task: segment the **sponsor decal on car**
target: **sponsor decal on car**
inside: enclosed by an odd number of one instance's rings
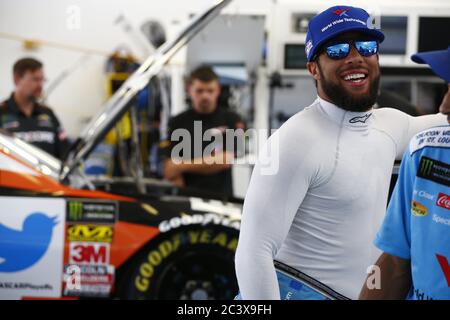
[[[113,229],[111,226],[103,225],[95,226],[97,225],[69,225],[67,231],[67,241],[74,241],[79,242],[83,241],[88,242],[106,242],[111,243],[113,238]]]
[[[0,299],[19,299],[23,297],[39,297],[52,298],[59,297],[61,293],[61,282],[63,266],[65,211],[65,200],[61,199],[26,197],[0,197],[0,205],[2,209],[0,213]]]
[[[108,265],[110,260],[110,244],[106,243],[88,242],[71,242],[69,246],[70,249],[69,254],[69,264],[81,264],[104,265]]]
[[[66,296],[91,297],[107,297],[110,295],[114,280],[115,267],[111,265],[72,265],[74,264],[65,266],[64,271],[64,289],[63,294]]]
[[[89,223],[110,224],[114,224],[116,221],[118,213],[118,206],[116,202],[112,201],[98,201],[86,200],[72,199],[67,202],[67,221],[74,223]]]
[[[182,226],[194,225],[195,224],[202,225],[213,224],[220,225],[240,230],[240,218],[232,218],[227,215],[210,213],[204,214],[200,214],[188,215],[183,213],[181,217],[175,217],[169,220],[162,221],[159,225],[160,232],[164,233]]]
[[[225,232],[220,232],[210,229],[202,229],[198,230],[193,230],[176,233],[168,239],[160,243],[158,247],[148,253],[146,261],[140,265],[138,274],[135,279],[135,287],[141,292],[147,291],[149,287],[156,268],[162,264],[166,259],[181,249],[190,246],[210,244],[208,245],[216,245],[222,248],[232,251],[236,251],[238,240],[237,235],[230,235]]]

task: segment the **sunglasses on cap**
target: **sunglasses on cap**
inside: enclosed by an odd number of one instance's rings
[[[345,58],[348,56],[351,50],[352,44],[357,50],[361,56],[368,57],[373,55],[377,53],[379,46],[377,40],[343,40],[339,41],[326,45],[320,52],[325,52],[330,59],[337,60]]]

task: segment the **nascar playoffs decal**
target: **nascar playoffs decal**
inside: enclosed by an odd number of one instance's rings
[[[24,297],[59,297],[61,292],[61,282],[63,266],[63,255],[65,212],[65,200],[61,199],[32,198],[18,197],[0,197],[0,299],[18,299]]]
[[[94,297],[109,297],[114,281],[114,274],[115,270],[113,265],[69,265],[64,267],[64,295],[67,296]]]

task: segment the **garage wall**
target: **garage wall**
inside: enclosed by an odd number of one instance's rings
[[[75,70],[53,91],[47,102],[54,110],[61,120],[69,135],[74,138],[79,133],[91,116],[95,114],[106,98],[103,71],[107,55],[121,45],[128,47],[135,55],[144,57],[143,51],[123,30],[121,26],[114,24],[115,19],[122,13],[136,30],[145,20],[156,19],[165,26],[169,37],[188,21],[189,14],[200,11],[214,0],[167,0],[163,1],[149,0],[0,0],[0,50],[2,58],[0,60],[0,100],[6,98],[13,89],[11,65],[20,57],[31,56],[44,61],[46,76],[48,80],[47,85],[60,75],[63,70]],[[247,13],[264,14],[269,6],[271,0],[236,0],[227,8],[226,13]],[[33,51],[24,50],[21,38],[41,40],[45,43]],[[85,49],[96,52],[86,56]]]
[[[190,13],[198,12],[215,0],[93,0],[0,0],[0,99],[6,98],[13,89],[11,70],[13,64],[19,57],[32,56],[44,61],[46,74],[51,83],[63,70],[74,67],[84,55],[82,48],[95,51],[67,78],[56,89],[49,98],[48,103],[56,112],[71,137],[77,135],[92,115],[96,113],[105,100],[104,77],[103,70],[107,55],[122,44],[130,48],[137,55],[143,55],[140,49],[124,32],[120,26],[114,24],[114,20],[123,13],[136,29],[146,20],[157,19],[166,27],[169,36],[174,33],[187,21]],[[263,15],[270,11],[272,3],[300,3],[306,8],[317,2],[316,0],[235,0],[224,12],[234,14],[254,14]],[[65,48],[44,45],[34,51],[25,51],[21,41],[10,39],[10,37],[28,38],[41,40],[65,46]],[[321,4],[324,8],[329,5],[345,3],[368,6],[372,4],[387,3],[393,0],[359,0],[337,1],[324,0]],[[448,0],[436,0],[425,2],[421,0],[397,0],[397,3],[432,6],[441,3],[448,3]],[[79,28],[73,26],[77,19],[74,15],[78,9],[80,14]]]

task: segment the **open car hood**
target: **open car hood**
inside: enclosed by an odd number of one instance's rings
[[[197,34],[219,14],[223,8],[229,4],[232,0],[216,0],[212,6],[203,12],[194,17],[192,21],[172,40],[168,41],[164,44],[141,65],[139,69],[135,71],[104,105],[99,113],[93,118],[89,124],[83,131],[72,147],[61,167],[60,180],[65,180],[69,175],[90,153],[96,146],[114,126],[119,119],[125,114],[132,105],[132,101],[136,94],[146,86],[152,78],[160,72],[166,63]]]
[[[9,134],[0,130],[0,149],[4,154],[10,155],[34,168],[43,174],[57,180],[61,165],[60,161],[48,153]]]

